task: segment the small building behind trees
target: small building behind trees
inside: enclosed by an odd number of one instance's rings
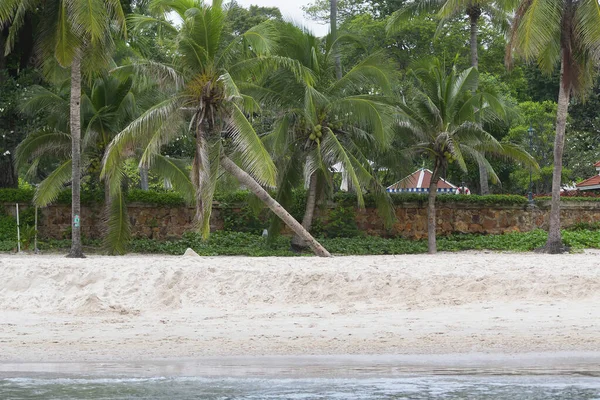
[[[428,193],[431,180],[433,174],[431,170],[425,168],[421,168],[399,181],[388,187],[387,186],[387,191],[391,193]],[[437,185],[437,193],[453,194],[457,192],[458,187],[442,178],[439,178]]]

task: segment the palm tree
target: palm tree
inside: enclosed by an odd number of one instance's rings
[[[151,10],[156,16],[134,16],[132,20],[136,28],[158,23],[165,27],[166,16],[176,15],[180,20],[180,25],[167,27],[176,34],[176,49],[172,66],[168,67],[158,63],[151,63],[151,69],[162,71],[175,82],[177,90],[170,98],[155,105],[124,129],[111,144],[105,157],[103,174],[110,182],[111,191],[119,186],[122,153],[129,148],[142,148],[141,165],[153,165],[163,145],[174,139],[183,128],[195,137],[196,149],[190,178],[195,188],[196,218],[203,237],[209,236],[213,196],[217,180],[223,172],[229,173],[256,195],[297,234],[307,241],[318,256],[329,256],[328,252],[282,207],[268,193],[261,185],[273,187],[276,181],[276,167],[248,118],[258,111],[257,103],[250,97],[242,94],[236,83],[252,81],[275,66],[285,66],[294,70],[296,79],[309,79],[304,71],[292,61],[269,55],[274,45],[272,26],[267,22],[230,41],[226,41],[226,13],[221,0],[214,0],[210,6],[199,0],[156,0],[151,3]],[[147,63],[138,68],[149,67]],[[241,167],[232,158],[240,163]]]
[[[281,69],[266,76],[262,84],[247,83],[240,87],[268,106],[274,115],[273,129],[265,139],[272,151],[280,171],[277,198],[285,204],[291,197],[291,191],[303,176],[308,187],[307,198],[302,225],[307,231],[311,228],[318,196],[332,190],[334,166],[341,166],[357,195],[359,206],[364,206],[363,191],[367,190],[376,194],[379,211],[390,221],[392,212],[387,194],[372,170],[369,159],[391,142],[391,128],[395,111],[382,94],[391,92],[390,70],[384,61],[385,57],[380,53],[367,57],[338,80],[335,50],[331,49],[336,42],[320,39],[291,24],[280,24],[279,29],[280,55],[298,62],[311,79],[296,81],[292,72],[286,69]],[[300,237],[296,236],[292,240],[292,245],[296,250],[307,247]],[[279,230],[279,221],[273,218],[269,233],[274,236]]]
[[[111,33],[116,29],[125,29],[125,20],[119,0],[3,0],[0,4],[0,22],[10,22],[9,40],[6,46],[10,50],[14,44],[16,33],[23,25],[26,14],[36,12],[43,16],[40,20],[37,41],[38,57],[46,68],[56,60],[64,68],[71,67],[70,121],[69,125],[72,143],[71,149],[72,165],[72,244],[68,257],[84,258],[81,241],[80,213],[81,137],[81,83],[82,61],[85,60],[83,67],[92,69],[106,63],[112,43]]]
[[[436,213],[435,204],[438,180],[444,173],[450,163],[456,162],[462,171],[467,171],[465,158],[469,158],[485,166],[493,180],[497,182],[498,178],[483,153],[513,158],[531,164],[535,164],[531,156],[516,146],[509,143],[500,143],[483,127],[487,124],[496,123],[505,116],[505,108],[499,100],[487,93],[476,93],[479,75],[477,69],[472,67],[459,73],[454,66],[448,73],[440,62],[436,60],[430,67],[416,70],[412,72],[416,85],[400,105],[401,112],[398,130],[400,140],[405,148],[402,152],[408,156],[420,155],[430,160],[433,165],[432,177],[429,185],[428,210],[428,250],[430,254],[436,253]]]
[[[57,85],[56,91],[37,86],[33,87],[21,107],[23,114],[31,118],[45,114],[46,125],[42,130],[32,132],[23,140],[17,148],[15,160],[20,168],[29,164],[28,176],[34,178],[39,176],[39,166],[50,159],[55,160],[53,170],[46,175],[37,188],[34,198],[35,206],[44,207],[54,201],[60,192],[72,179],[71,171],[72,163],[70,150],[72,140],[67,116],[69,110],[68,81]],[[81,176],[87,177],[89,186],[100,184],[101,162],[105,151],[112,140],[128,123],[141,114],[150,97],[155,98],[157,92],[145,85],[135,84],[131,74],[119,74],[114,73],[101,75],[88,87],[83,90],[81,107],[82,113],[82,161]],[[126,218],[126,210],[121,191],[111,199],[109,187],[104,187],[105,203],[108,220],[108,231],[105,236],[105,245],[110,253],[123,253],[129,230]]]
[[[562,161],[569,102],[572,94],[583,96],[593,83],[594,69],[600,57],[600,8],[597,0],[561,1],[543,0],[539,2],[524,1],[519,4],[510,33],[507,49],[507,62],[510,66],[513,54],[516,53],[529,61],[536,60],[541,69],[549,75],[560,62],[560,80],[557,109],[551,208],[549,222],[549,233],[547,243],[542,250],[551,254],[563,252],[565,248],[562,242],[560,227],[560,190],[562,170]]]
[[[389,33],[394,33],[399,30],[406,19],[426,13],[427,14],[436,12],[441,19],[439,25],[440,29],[447,20],[463,13],[469,17],[470,25],[470,52],[471,66],[478,69],[478,35],[480,18],[484,14],[488,15],[494,25],[499,26],[505,31],[509,28],[509,15],[516,6],[516,2],[511,0],[418,0],[409,4],[403,8],[393,13],[389,20],[386,28]],[[482,163],[478,164],[480,181],[480,192],[483,196],[489,194],[488,176],[487,170]]]

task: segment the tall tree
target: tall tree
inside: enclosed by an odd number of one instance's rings
[[[61,1],[27,0],[4,0],[0,6],[0,21],[8,21],[11,25],[6,49],[11,49],[14,45],[18,30],[23,26],[27,13],[41,13],[40,23],[37,40],[38,57],[47,68],[56,60],[61,67],[71,67],[70,128],[72,143],[72,244],[68,257],[84,258],[81,241],[81,206],[80,197],[81,157],[81,82],[82,62],[84,58],[90,67],[106,61],[109,55],[108,50],[112,44],[112,35],[113,27],[125,28],[125,20],[119,0],[65,0]]]
[[[400,104],[401,114],[398,129],[400,144],[404,154],[409,157],[417,155],[428,158],[433,167],[429,188],[428,201],[428,250],[430,254],[437,253],[436,232],[437,222],[435,205],[439,179],[451,163],[456,162],[462,171],[467,171],[466,158],[482,163],[488,170],[493,180],[498,180],[497,176],[484,154],[493,154],[499,156],[512,158],[535,165],[535,161],[525,152],[518,147],[509,143],[500,143],[488,132],[483,128],[482,121],[494,122],[505,116],[505,108],[501,102],[489,93],[477,93],[479,73],[472,67],[459,73],[454,66],[449,73],[439,61],[435,61],[431,67],[415,70],[413,74],[415,85],[410,94]]]
[[[515,0],[418,0],[407,5],[394,13],[388,22],[387,29],[390,34],[398,31],[407,18],[424,13],[431,13],[436,12],[441,19],[440,26],[442,26],[447,20],[465,12],[468,17],[470,25],[470,50],[471,66],[475,68],[479,67],[478,46],[478,38],[480,18],[484,13],[489,16],[494,24],[500,26],[504,30],[508,29],[509,14],[515,7]],[[487,170],[483,164],[479,163],[480,189],[481,194],[485,195],[489,194],[489,187]]]
[[[549,233],[547,243],[542,250],[551,254],[563,252],[565,248],[563,244],[560,229],[560,198],[564,143],[569,104],[572,95],[584,96],[593,83],[594,71],[600,57],[600,5],[597,0],[542,0],[535,2],[526,0],[519,3],[511,29],[507,49],[507,62],[510,66],[514,52],[527,60],[535,60],[543,71],[550,75],[560,63],[560,78],[556,122],[556,132],[554,144],[554,164],[552,186],[552,197],[549,221]]]
[[[104,161],[104,176],[111,181],[110,188],[118,188],[123,151],[129,148],[143,148],[141,164],[153,165],[162,146],[178,136],[182,127],[186,127],[187,133],[195,138],[196,149],[190,178],[195,188],[196,218],[203,237],[209,236],[212,202],[217,180],[223,172],[229,173],[254,193],[297,234],[307,241],[315,253],[320,256],[330,255],[300,224],[263,189],[261,185],[272,187],[276,181],[276,167],[248,118],[259,110],[253,98],[241,94],[237,84],[254,80],[272,67],[282,65],[294,70],[296,79],[301,79],[307,74],[297,63],[270,55],[275,44],[271,24],[262,24],[231,40],[224,35],[227,11],[220,0],[214,0],[210,6],[199,0],[178,1],[156,0],[151,3],[153,13],[162,13],[162,17],[134,16],[131,21],[138,27],[158,23],[164,26],[167,17],[175,14],[180,18],[181,24],[167,28],[175,32],[177,47],[173,60],[173,68],[157,63],[150,63],[150,67],[173,79],[177,89],[173,96],[151,108],[122,131],[111,144]]]
[[[265,138],[279,168],[279,176],[277,198],[283,202],[291,198],[291,191],[303,177],[308,189],[307,199],[302,224],[307,231],[311,228],[318,196],[322,198],[332,190],[333,172],[337,166],[347,176],[351,187],[357,192],[358,206],[364,206],[363,191],[367,190],[376,195],[379,210],[390,219],[391,211],[385,190],[379,183],[369,161],[374,159],[375,152],[389,145],[395,110],[384,95],[391,95],[391,70],[382,53],[374,54],[363,59],[339,79],[336,76],[336,55],[332,47],[332,41],[320,39],[291,24],[282,24],[279,29],[279,54],[300,64],[309,79],[296,80],[292,71],[281,69],[266,76],[259,85],[247,84],[242,87],[274,113],[273,129]],[[299,249],[307,247],[301,238],[296,235],[292,241],[293,248]],[[276,218],[272,223],[269,231],[273,236],[279,232],[279,222]]]

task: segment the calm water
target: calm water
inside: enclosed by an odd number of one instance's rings
[[[62,364],[0,364],[0,400],[139,399],[208,399],[223,400],[246,399],[292,399],[296,400],[339,399],[357,400],[386,399],[420,399],[537,400],[555,399],[568,400],[600,400],[600,366],[595,363],[565,365],[556,360],[549,367],[539,362],[532,365],[506,360],[495,362],[464,362],[457,366],[425,360],[421,363],[409,363],[399,358],[272,358],[231,360],[193,361],[123,364],[98,363]]]
[[[484,399],[509,400],[525,399],[529,400],[546,399],[600,399],[600,381],[596,378],[548,376],[544,377],[475,377],[446,376],[442,377],[425,377],[336,379],[216,378],[183,377],[167,378],[11,378],[0,380],[0,398],[8,400],[53,399],[261,399],[410,399]]]

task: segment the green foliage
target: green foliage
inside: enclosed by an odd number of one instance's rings
[[[21,189],[5,188],[0,190],[0,203],[29,203],[32,201],[34,194],[34,190],[30,189]]]
[[[291,256],[295,254],[289,249],[289,239],[281,237],[277,239],[275,243],[271,245],[267,245],[266,239],[258,235],[240,232],[214,232],[207,240],[203,240],[199,234],[190,232],[185,234],[181,240],[166,242],[159,242],[148,239],[137,239],[132,241],[130,248],[131,252],[144,253],[155,253],[179,255],[183,254],[187,248],[191,248],[200,255],[206,256],[229,255],[264,256]]]
[[[232,232],[243,232],[259,234],[268,226],[264,213],[257,213],[249,206],[241,204],[240,208],[236,209],[234,205],[229,205],[222,203],[223,208],[220,210],[224,225],[224,230]]]
[[[340,237],[344,238],[357,237],[362,235],[358,227],[356,221],[356,215],[353,207],[336,207],[329,213],[328,222],[323,228],[324,235],[329,238],[336,238]]]
[[[144,191],[140,189],[132,189],[127,194],[127,203],[133,203],[135,202],[160,206],[173,207],[185,205],[185,201],[181,195],[175,192],[165,191]]]
[[[148,239],[134,239],[129,247],[130,252],[139,253],[182,255],[188,247],[203,256],[298,256],[290,248],[289,238],[277,237],[272,245],[259,235],[240,232],[226,232],[222,231],[213,233],[206,241],[197,233],[185,233],[182,239],[171,241],[160,241]],[[498,235],[459,234],[438,238],[439,251],[453,252],[471,250],[482,250],[520,252],[529,252],[544,245],[548,234],[542,230],[535,230],[530,232]],[[320,241],[332,254],[343,255],[377,255],[422,254],[427,252],[427,240],[413,240],[402,238],[386,238],[367,236],[368,237],[336,238],[325,238]],[[600,230],[580,229],[562,231],[565,244],[575,250],[587,248],[600,248]],[[69,248],[71,240],[40,241],[39,248],[45,251],[55,251]],[[12,251],[16,246],[16,241],[0,240],[0,251]],[[99,241],[84,240],[84,244],[89,248],[85,251],[98,252],[101,245]]]

